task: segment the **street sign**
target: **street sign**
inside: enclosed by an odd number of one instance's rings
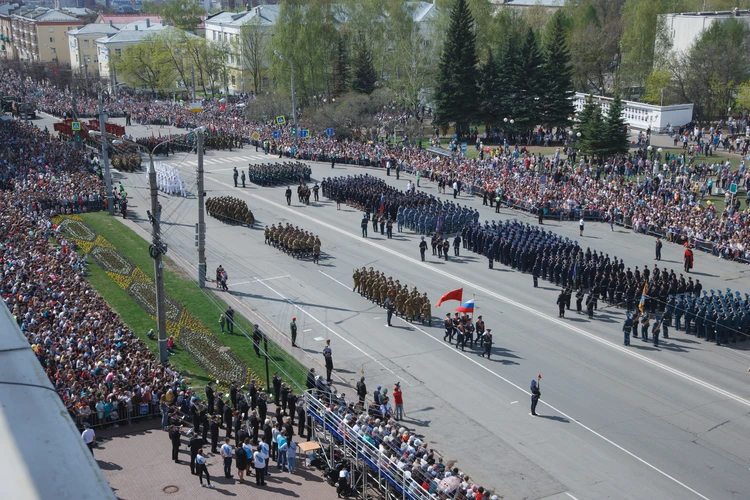
[[[462,142],[461,145],[461,152],[464,153],[467,151],[467,144],[466,142]]]
[[[730,187],[730,193],[732,194],[736,194],[737,192],[737,185],[736,183],[732,183]]]
[[[326,135],[329,136],[329,137],[334,135],[334,129],[332,128],[327,128],[326,131]]]
[[[280,125],[284,125],[286,122],[286,121],[284,116],[277,116],[276,119],[276,123]]]
[[[189,107],[190,112],[195,113],[202,112],[203,108],[202,104],[199,102],[192,102]]]
[[[258,132],[254,132],[252,135],[252,138],[256,140],[257,140],[261,137],[260,136]]]
[[[301,129],[300,132],[300,136],[301,138],[305,138],[309,136],[309,130],[307,129]]]
[[[74,131],[79,131],[81,130],[81,126],[80,122],[76,121],[75,121],[71,124],[73,132]]]
[[[280,131],[276,130],[274,131],[273,132],[273,138],[275,139],[279,139],[281,138],[281,134]]]

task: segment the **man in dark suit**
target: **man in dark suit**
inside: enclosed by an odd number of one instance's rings
[[[179,463],[178,452],[179,454],[179,447],[181,443],[181,436],[180,431],[181,427],[175,426],[170,426],[169,437],[172,444],[172,459],[175,463]]]
[[[197,454],[201,449],[205,443],[201,436],[196,433],[195,432],[190,440],[189,445],[191,455],[190,464],[190,469],[192,474],[195,475],[196,473],[196,458]]]

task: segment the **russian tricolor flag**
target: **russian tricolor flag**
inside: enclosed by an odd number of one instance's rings
[[[474,299],[472,299],[464,303],[459,307],[456,308],[456,312],[471,313],[475,312],[474,311]]]

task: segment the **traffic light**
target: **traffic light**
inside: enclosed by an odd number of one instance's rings
[[[291,130],[292,135],[296,135],[297,131],[296,132],[296,128],[297,127],[293,126],[292,125]]]

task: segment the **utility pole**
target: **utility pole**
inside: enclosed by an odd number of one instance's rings
[[[289,59],[283,55],[276,49],[273,53],[281,58],[279,59],[286,60],[290,64],[291,86],[291,91],[293,120],[295,131],[294,137],[295,143],[295,147],[298,147],[298,143],[299,131],[297,124],[296,109],[296,97],[295,84],[293,62]]]
[[[102,158],[104,169],[105,185],[107,192],[106,196],[108,212],[112,217],[114,214],[114,203],[112,189],[112,184],[108,154],[108,145],[106,137],[106,129],[105,124],[107,117],[103,111],[103,105],[102,96],[100,92],[99,97],[99,117],[102,146]]]
[[[191,67],[191,76],[192,84],[191,82],[192,88],[192,99],[194,103],[196,99],[195,77],[195,74],[194,67]]]
[[[205,239],[205,209],[204,176],[203,149],[204,136],[202,131],[197,131],[198,167],[197,175],[198,201],[198,282],[200,288],[204,288],[206,279]]]
[[[153,160],[153,151],[149,151],[149,168],[148,172],[151,198],[152,228],[152,244],[149,249],[150,256],[154,259],[154,269],[156,293],[156,307],[158,331],[158,344],[159,358],[162,363],[166,362],[168,358],[166,331],[166,314],[164,290],[163,273],[162,254],[167,252],[160,239],[160,216],[159,212],[158,191],[155,167]]]

